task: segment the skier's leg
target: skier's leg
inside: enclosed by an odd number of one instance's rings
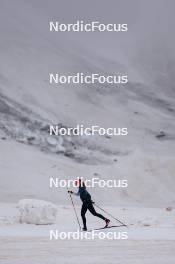
[[[86,219],[85,215],[87,211],[87,207],[85,203],[83,203],[81,210],[81,215],[83,223],[84,230],[85,229],[87,229],[86,224]]]
[[[90,201],[87,206],[89,211],[95,216],[100,218],[104,220],[106,220],[106,218],[102,215],[96,212],[94,207],[92,203]]]

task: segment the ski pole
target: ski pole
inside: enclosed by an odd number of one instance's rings
[[[119,220],[109,213],[103,209],[95,203],[94,204],[95,206],[110,216],[124,226],[128,228],[128,226]]]
[[[74,210],[77,221],[80,229],[81,231],[81,227],[78,217],[74,204],[71,194],[72,193],[69,193],[70,199]],[[68,192],[68,187],[67,190]]]

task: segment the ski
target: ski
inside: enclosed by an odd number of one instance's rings
[[[111,226],[107,226],[95,229],[93,230],[98,230],[110,228],[119,227],[125,226],[123,225],[113,225]]]
[[[113,225],[111,226],[107,226],[99,228],[91,229],[93,230],[88,230],[86,231],[90,232],[94,230],[98,230],[96,231],[105,229],[109,228],[113,228],[125,226],[123,225]]]

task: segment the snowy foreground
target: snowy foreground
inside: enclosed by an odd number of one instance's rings
[[[150,241],[146,240],[138,241],[137,240],[131,241],[81,241],[55,241],[50,242],[45,238],[38,238],[26,237],[24,238],[5,238],[0,241],[0,250],[2,251],[1,256],[0,263],[5,264],[13,263],[14,264],[29,264],[34,263],[38,264],[42,263],[53,264],[58,263],[65,264],[69,263],[74,264],[81,263],[106,264],[113,263],[118,264],[122,263],[127,264],[141,264],[139,263],[148,264],[152,263],[155,264],[174,264],[174,259],[175,241],[156,241],[152,240]]]
[[[119,232],[128,232],[128,240],[102,240],[98,239],[88,240],[85,239],[81,240],[68,239],[63,240],[57,239],[50,240],[49,237],[50,230],[57,230],[61,232],[77,231],[78,228],[72,208],[68,206],[58,206],[58,213],[56,223],[52,225],[32,225],[19,223],[19,212],[16,204],[8,204],[2,203],[0,207],[0,263],[6,264],[7,263],[19,264],[24,263],[50,263],[77,263],[77,255],[79,263],[137,263],[169,264],[174,263],[175,252],[175,210],[168,211],[164,209],[144,208],[124,208],[104,207],[121,220],[128,224],[129,228],[121,227],[117,229],[108,229],[102,231],[104,232],[114,231]],[[93,217],[88,212],[87,216],[89,229],[95,228],[103,226],[103,222]],[[111,224],[115,224],[114,220]]]

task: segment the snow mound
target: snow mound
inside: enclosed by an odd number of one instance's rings
[[[57,207],[52,203],[46,201],[33,199],[23,199],[18,202],[18,207],[20,214],[20,223],[34,224],[39,225],[51,224],[55,223],[57,214]]]

